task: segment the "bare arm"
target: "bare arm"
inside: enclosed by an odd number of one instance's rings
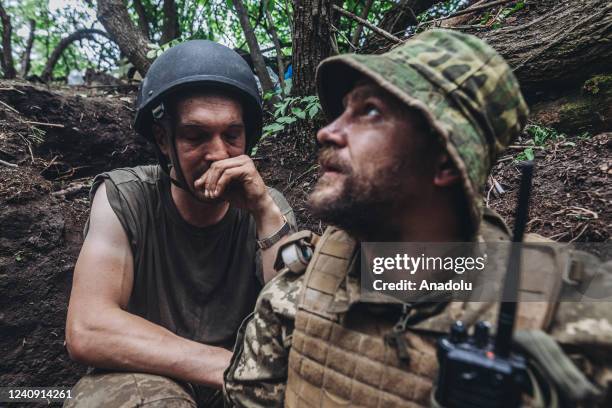
[[[270,195],[268,193],[267,199],[263,201],[261,208],[258,212],[253,212],[257,228],[257,236],[261,238],[270,236],[280,229],[284,225],[284,220],[281,211]],[[263,271],[263,277],[265,284],[277,274],[274,268],[274,264],[279,247],[287,240],[289,234],[283,237],[279,241],[269,248],[261,250],[261,255]]]
[[[76,264],[66,326],[66,339],[68,351],[73,359],[86,364],[109,369],[134,370],[168,376],[221,389],[223,372],[229,363],[231,352],[221,348],[209,346],[180,337],[162,327],[126,311],[133,284],[133,258],[126,233],[108,202],[105,186],[101,184],[97,191],[92,205],[89,230]]]

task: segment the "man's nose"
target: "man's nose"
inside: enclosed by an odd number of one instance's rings
[[[214,135],[205,146],[204,159],[208,161],[216,161],[226,159],[230,157],[226,144],[221,136],[222,135]]]
[[[321,129],[317,133],[317,141],[322,145],[327,145],[331,144],[339,146],[344,146],[346,143],[346,135],[343,122],[342,122],[341,117],[335,120],[331,123]]]

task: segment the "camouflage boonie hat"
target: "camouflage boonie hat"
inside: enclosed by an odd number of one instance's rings
[[[343,112],[342,98],[351,89],[358,78],[366,76],[409,106],[420,111],[436,132],[461,174],[471,214],[472,226],[477,230],[482,214],[484,184],[498,154],[505,149],[521,131],[527,120],[528,109],[521,93],[518,82],[505,60],[485,42],[473,36],[449,30],[431,29],[416,36],[382,55],[368,55],[346,54],[325,59],[318,67],[316,81],[322,107],[329,119],[333,120]]]

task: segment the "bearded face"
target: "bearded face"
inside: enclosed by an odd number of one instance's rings
[[[318,132],[317,138],[322,147],[319,153],[319,163],[321,167],[321,175],[309,199],[309,206],[314,215],[327,222],[359,235],[368,235],[379,228],[391,232],[397,227],[391,218],[395,213],[413,208],[418,204],[419,196],[429,192],[434,166],[431,159],[432,141],[424,136],[422,118],[416,113],[405,108],[403,104],[371,82],[364,81],[356,85],[343,100],[345,110],[338,118]]]
[[[309,198],[309,206],[314,215],[326,222],[333,224],[350,231],[369,230],[380,222],[379,216],[389,211],[401,200],[402,192],[402,164],[400,160],[392,160],[381,166],[368,166],[362,171],[353,168],[350,163],[344,162],[339,158],[338,153],[333,147],[325,147],[320,151],[319,160],[322,172],[315,188]]]

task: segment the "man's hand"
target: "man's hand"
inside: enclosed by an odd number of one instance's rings
[[[202,176],[194,182],[196,196],[204,201],[211,200],[226,200],[235,206],[249,211],[255,219],[257,230],[257,237],[261,239],[272,235],[282,227],[285,221],[279,208],[271,197],[265,184],[251,158],[246,155],[234,157],[214,162]],[[271,247],[262,251],[263,278],[265,283],[276,274],[273,266],[277,250],[286,239],[284,238]]]
[[[239,156],[213,162],[210,167],[194,184],[196,196],[204,201],[221,199],[226,200],[237,207],[245,209],[255,215],[263,211],[269,203],[269,198],[266,186],[250,157],[246,155]]]

